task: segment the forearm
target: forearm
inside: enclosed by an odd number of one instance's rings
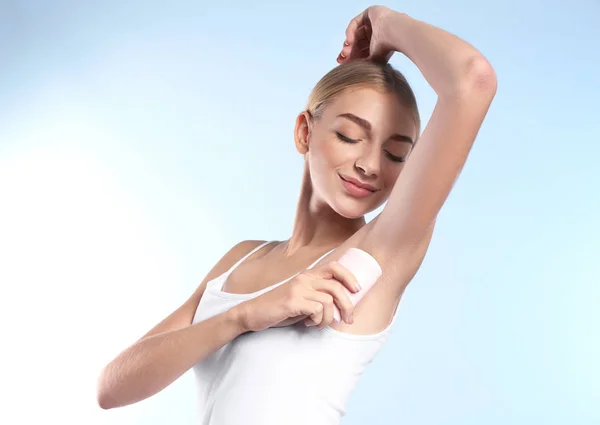
[[[406,55],[410,60],[414,62],[433,89],[438,95],[453,94],[467,81],[473,77],[480,78],[481,65],[483,57],[479,51],[467,42],[448,32],[427,23],[414,19],[404,13],[394,13],[389,17],[390,39],[391,48]]]
[[[124,351],[105,367],[100,376],[98,384],[98,400],[101,407],[106,409],[128,405],[150,397],[169,385],[194,365],[244,332],[241,325],[238,309],[233,309],[201,322],[172,332],[167,332],[142,339]]]

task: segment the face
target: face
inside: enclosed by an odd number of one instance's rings
[[[304,154],[311,178],[315,195],[327,204],[339,214],[347,218],[358,218],[376,209],[387,200],[411,150],[417,135],[417,129],[410,109],[400,103],[395,94],[389,93],[382,93],[374,89],[362,88],[343,92],[327,105],[319,119],[311,119],[305,112],[299,116],[296,125],[296,143],[299,151]],[[366,187],[358,187],[352,181]]]

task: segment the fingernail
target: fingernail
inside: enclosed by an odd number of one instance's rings
[[[342,53],[340,53],[340,57],[343,58],[347,57]]]
[[[347,40],[344,41],[344,46],[348,46],[349,44]]]

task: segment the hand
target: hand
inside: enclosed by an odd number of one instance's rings
[[[287,282],[257,297],[239,304],[236,308],[240,309],[240,317],[242,328],[246,331],[259,331],[272,327],[278,327],[290,325],[305,319],[306,326],[317,325],[321,330],[333,322],[334,303],[340,311],[342,319],[349,324],[353,323],[354,307],[345,288],[352,292],[358,292],[360,288],[355,277],[348,269],[337,262],[333,261],[313,268],[305,270]]]
[[[375,61],[387,63],[395,51],[389,42],[390,38],[390,16],[399,13],[383,6],[371,6],[351,20],[346,30],[346,38],[341,52],[337,59],[340,64],[352,59],[367,59]]]

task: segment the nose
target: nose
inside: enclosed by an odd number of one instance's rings
[[[380,173],[381,161],[381,155],[379,151],[376,147],[372,147],[367,150],[356,160],[355,165],[365,176],[376,176]]]

